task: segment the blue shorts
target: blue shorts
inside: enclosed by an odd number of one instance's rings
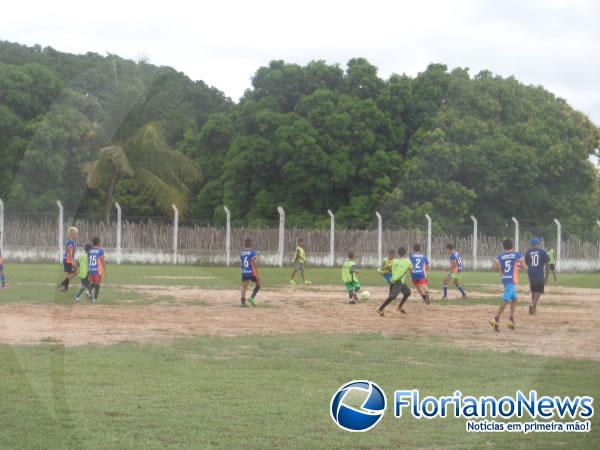
[[[387,284],[391,284],[391,282],[392,274],[390,273],[385,273],[383,276],[386,281]]]
[[[4,271],[3,270],[3,264],[0,264],[0,272]]]
[[[503,300],[506,302],[511,302],[516,300],[518,299],[516,287],[514,283],[505,283],[504,286]]]
[[[249,281],[256,282],[257,280],[255,275],[251,274],[242,274],[242,281]]]

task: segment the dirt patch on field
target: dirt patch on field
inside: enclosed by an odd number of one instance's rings
[[[63,342],[67,345],[110,344],[123,341],[152,342],[190,336],[241,336],[295,333],[380,333],[413,337],[432,336],[461,347],[600,360],[600,289],[573,289],[551,288],[543,299],[536,316],[527,315],[526,292],[521,293],[523,300],[518,307],[516,332],[506,329],[504,319],[501,332],[493,332],[487,321],[495,314],[496,305],[481,304],[465,305],[457,297],[448,304],[425,305],[414,293],[406,307],[408,315],[401,315],[392,304],[382,319],[375,312],[375,307],[386,295],[385,288],[369,288],[372,297],[367,303],[348,305],[343,291],[338,286],[318,286],[264,290],[259,295],[257,308],[240,308],[238,290],[212,290],[171,286],[124,286],[150,296],[167,296],[176,299],[172,303],[149,305],[36,305],[8,304],[0,306],[0,343],[33,344],[51,340]],[[470,296],[480,298],[497,296],[498,292],[471,292]]]

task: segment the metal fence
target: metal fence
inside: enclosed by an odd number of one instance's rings
[[[79,230],[78,244],[82,246],[94,237],[100,238],[110,260],[118,262],[194,264],[232,264],[242,248],[244,239],[250,237],[259,253],[262,264],[283,266],[291,261],[299,238],[304,238],[308,264],[330,266],[341,264],[349,251],[355,252],[361,265],[376,266],[389,249],[397,249],[400,245],[410,248],[415,243],[420,243],[431,259],[434,268],[447,267],[447,243],[453,243],[462,254],[466,267],[471,270],[489,269],[495,256],[501,251],[503,238],[509,236],[514,239],[518,249],[524,251],[529,237],[544,235],[557,252],[559,270],[578,270],[587,271],[600,270],[600,222],[597,223],[598,233],[595,239],[563,237],[560,220],[545,226],[521,225],[515,217],[510,223],[499,226],[482,226],[472,216],[473,227],[459,226],[448,232],[441,230],[430,217],[424,217],[423,229],[386,229],[379,214],[376,215],[376,226],[371,229],[349,229],[336,226],[334,214],[330,212],[330,229],[285,228],[285,211],[279,207],[280,224],[262,228],[232,228],[228,209],[226,227],[188,225],[180,226],[176,209],[172,222],[163,219],[122,220],[120,206],[116,222],[110,224],[64,217],[62,205],[57,201],[58,210],[49,214],[5,214],[4,207],[0,199],[0,245],[7,260],[29,262],[60,261],[67,227],[74,224]]]

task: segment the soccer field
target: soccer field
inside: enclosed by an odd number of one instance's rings
[[[550,286],[534,317],[527,315],[528,289],[522,284],[516,329],[493,333],[487,321],[494,315],[501,290],[496,273],[466,273],[463,281],[470,299],[463,300],[451,289],[451,300],[440,302],[441,271],[432,273],[433,304],[427,307],[414,293],[408,302],[405,317],[391,307],[382,319],[374,309],[385,298],[386,288],[374,269],[360,272],[361,284],[372,293],[368,302],[348,306],[338,269],[308,269],[312,287],[287,285],[290,269],[261,268],[263,285],[256,308],[239,308],[239,268],[111,265],[98,304],[73,304],[73,287],[68,294],[59,293],[55,286],[61,274],[59,266],[10,264],[5,269],[10,288],[0,291],[0,394],[3,423],[0,448],[118,447],[123,448],[405,448],[595,448],[600,440],[599,421],[593,417],[590,433],[466,433],[464,419],[394,419],[391,408],[378,426],[367,433],[347,433],[337,428],[329,416],[330,398],[341,385],[353,379],[375,380],[389,395],[396,389],[417,389],[432,395],[449,395],[458,389],[471,395],[507,395],[535,389],[542,395],[600,395],[600,274],[560,274],[559,286]]]

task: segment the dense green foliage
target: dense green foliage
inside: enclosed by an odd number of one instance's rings
[[[541,87],[523,85],[512,77],[503,78],[484,71],[472,77],[466,68],[449,71],[445,65],[433,64],[413,79],[402,74],[380,79],[374,66],[363,58],[349,60],[346,70],[317,60],[304,66],[275,61],[255,72],[251,86],[237,105],[232,103],[216,90],[170,69],[91,54],[76,56],[4,43],[0,45],[0,150],[3,162],[0,195],[31,209],[43,209],[60,197],[82,211],[101,212],[102,190],[84,193],[81,163],[95,159],[99,150],[113,140],[131,114],[140,124],[158,120],[167,132],[168,144],[195,161],[204,177],[190,188],[186,221],[222,223],[226,204],[239,224],[267,224],[277,218],[276,205],[285,207],[290,224],[315,225],[327,222],[327,208],[335,212],[339,223],[368,227],[379,209],[388,225],[410,226],[422,224],[425,212],[433,215],[438,224],[461,224],[473,213],[484,223],[501,225],[513,215],[529,223],[551,223],[553,217],[560,217],[572,225],[592,227],[600,209],[600,180],[588,157],[599,150],[600,132],[589,119]],[[115,186],[115,197],[130,215],[159,215],[162,209],[127,176]]]

